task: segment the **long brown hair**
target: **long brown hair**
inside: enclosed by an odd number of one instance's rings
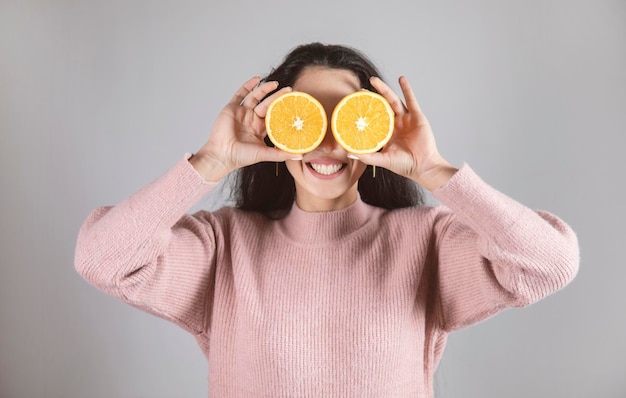
[[[296,193],[294,180],[283,163],[262,162],[239,169],[236,174],[236,179],[231,195],[236,207],[241,209],[261,212],[273,218],[280,218],[286,214],[294,203]],[[298,46],[287,55],[281,64],[270,72],[263,80],[280,82],[277,90],[283,87],[292,86],[305,68],[313,66],[320,66],[351,71],[358,77],[361,87],[372,91],[376,91],[370,83],[370,77],[374,76],[381,77],[380,72],[367,57],[357,50],[344,46],[312,43]],[[403,208],[423,204],[423,192],[419,186],[410,180],[383,168],[376,168],[375,178],[371,166],[368,166],[358,182],[358,190],[363,201],[371,205],[388,209]],[[266,138],[266,145],[273,146],[271,142]]]

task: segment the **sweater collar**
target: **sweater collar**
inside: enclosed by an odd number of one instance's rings
[[[343,209],[331,211],[317,212],[310,212],[302,210],[295,202],[286,217],[281,220],[282,228],[285,234],[292,239],[298,242],[308,244],[320,244],[342,240],[357,231],[371,219],[374,208],[364,203],[359,196],[354,203]]]

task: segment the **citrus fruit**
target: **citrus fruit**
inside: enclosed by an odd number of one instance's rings
[[[270,103],[265,116],[265,122],[267,134],[271,142],[278,148],[287,152],[300,154],[309,152],[318,147],[324,138],[327,128],[327,120],[326,113],[321,103],[309,94],[302,92],[290,92],[282,95]]]
[[[331,129],[336,140],[347,152],[357,154],[372,153],[381,149],[391,138],[394,128],[394,112],[385,98],[379,94],[366,90],[361,90],[345,96],[336,106],[331,117]]]

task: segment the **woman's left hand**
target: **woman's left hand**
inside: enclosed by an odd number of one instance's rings
[[[392,137],[385,147],[379,152],[370,154],[359,154],[358,159],[367,164],[385,168],[415,181],[428,190],[432,191],[444,185],[457,170],[441,156],[437,148],[431,127],[427,119],[421,110],[411,87],[406,77],[400,77],[399,82],[406,104],[400,99],[390,87],[377,77],[373,77],[370,81],[376,90],[388,100],[395,114],[394,132]]]

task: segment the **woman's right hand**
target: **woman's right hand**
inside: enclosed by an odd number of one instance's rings
[[[220,112],[213,126],[209,139],[196,154],[191,157],[189,161],[198,172],[208,181],[218,181],[233,170],[263,161],[278,162],[301,157],[266,145],[264,139],[266,134],[264,118],[269,105],[273,99],[292,89],[287,87],[281,89],[264,100],[265,96],[277,88],[278,83],[274,81],[259,84],[261,78],[255,77],[246,82],[235,94],[230,101]]]

